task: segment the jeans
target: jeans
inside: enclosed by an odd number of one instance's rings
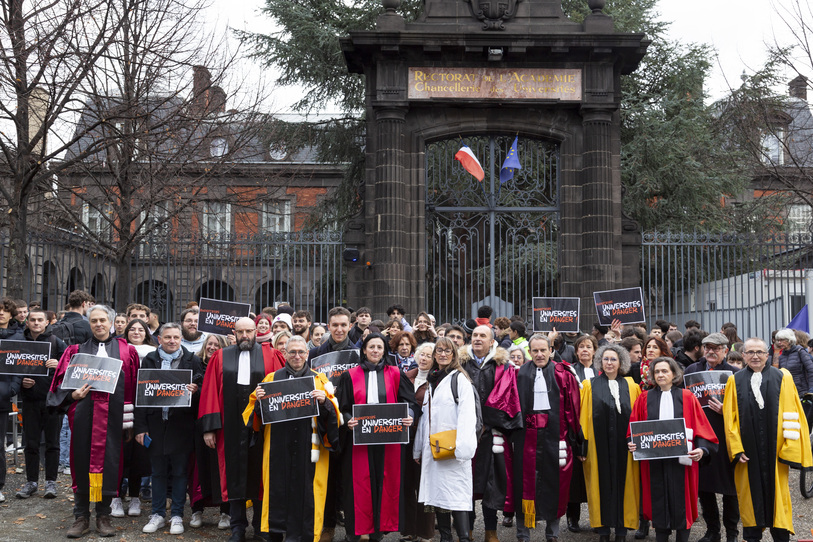
[[[516,539],[526,541],[530,540],[530,529],[524,525],[524,515],[521,511],[517,510],[515,515],[516,531]],[[546,525],[545,530],[545,536],[547,540],[554,538],[558,538],[560,533],[560,518],[556,518],[549,520],[545,520]]]
[[[23,431],[25,443],[24,450],[27,482],[38,482],[39,477],[41,433],[45,432],[45,481],[56,481],[57,477],[60,452],[59,436],[61,427],[61,418],[59,414],[49,412],[44,400],[42,401],[25,401],[22,406],[23,418]]]
[[[63,415],[62,420],[61,429],[59,437],[60,448],[59,459],[59,465],[64,468],[70,465],[70,454],[71,432],[67,415]]]
[[[167,480],[171,479],[172,492],[171,517],[182,517],[186,498],[187,474],[187,466],[189,459],[189,454],[176,454],[172,455],[151,455],[152,473],[152,513],[164,517],[166,512]]]
[[[89,493],[75,493],[74,496],[75,500],[74,511],[75,518],[83,517],[88,518],[90,517],[90,510]],[[97,517],[109,516],[111,512],[111,506],[112,496],[103,496],[101,501],[97,502],[95,508]]]

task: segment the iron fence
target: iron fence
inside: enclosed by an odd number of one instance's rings
[[[741,338],[756,336],[768,340],[773,330],[786,326],[796,313],[804,307],[811,292],[809,287],[813,280],[813,247],[809,234],[789,234],[761,235],[732,233],[672,232],[645,232],[642,244],[642,283],[648,319],[651,323],[658,319],[676,322],[681,330],[686,320],[693,319],[699,321],[704,329],[717,332],[724,322],[734,322]]]
[[[254,311],[281,301],[287,302],[296,308],[309,310],[316,321],[326,321],[328,310],[344,301],[345,281],[342,256],[344,246],[341,232],[282,232],[247,236],[215,235],[180,238],[165,235],[159,231],[150,235],[133,251],[129,271],[128,302],[137,302],[150,306],[163,322],[177,318],[187,302],[204,297],[250,303]],[[24,280],[24,298],[41,301],[43,308],[55,311],[63,310],[69,291],[83,289],[91,293],[99,302],[114,305],[117,279],[120,265],[112,253],[94,247],[82,236],[66,232],[46,232],[29,234],[27,252],[27,271]],[[0,268],[3,274],[0,289],[6,290],[8,267],[8,236],[0,236]]]

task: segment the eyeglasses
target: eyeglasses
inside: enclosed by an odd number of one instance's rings
[[[306,351],[288,351],[287,353],[292,356],[295,357],[302,357],[307,355],[309,353]]]
[[[706,350],[712,350],[717,351],[727,348],[723,345],[718,345],[706,344],[702,347]]]
[[[767,355],[767,351],[758,351],[748,350],[750,351],[746,351],[742,352],[743,355],[747,357],[751,357]]]
[[[436,348],[434,353],[439,354],[450,355],[454,352],[452,351],[454,350],[450,349]]]

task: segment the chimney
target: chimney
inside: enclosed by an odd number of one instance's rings
[[[193,115],[202,116],[206,114],[208,109],[209,96],[211,87],[211,72],[204,66],[193,66],[193,90],[192,103],[190,108]]]
[[[801,75],[789,82],[789,93],[790,97],[799,99],[807,102],[807,95],[808,79]]]

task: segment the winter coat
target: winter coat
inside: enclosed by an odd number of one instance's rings
[[[791,374],[798,393],[800,397],[806,393],[813,390],[813,360],[805,348],[799,345],[793,345],[788,349],[782,351],[778,358],[778,367],[787,369]],[[772,350],[769,363],[774,363]]]
[[[1,415],[5,415],[12,410],[11,398],[20,392],[22,376],[0,375],[0,411]]]
[[[453,371],[439,382],[434,391],[428,388],[424,397],[423,410],[415,440],[416,444],[413,453],[415,459],[421,458],[421,475],[418,502],[446,510],[457,511],[470,511],[472,507],[473,480],[471,463],[477,448],[475,399],[473,389],[465,375],[457,376],[458,403],[455,402],[451,387],[451,375],[458,371]],[[431,434],[448,430],[457,430],[455,445],[455,458],[438,461],[433,459],[429,438]]]
[[[194,436],[197,412],[193,398],[193,406],[170,408],[167,421],[162,419],[162,407],[136,407],[135,412],[135,434],[148,432],[152,442],[149,448],[150,455],[191,454],[194,449]],[[195,394],[199,395],[204,373],[201,360],[183,347],[183,353],[180,357],[178,369],[192,369],[192,383],[197,384],[199,388]],[[141,364],[141,369],[161,369],[162,363],[159,353],[155,350],[146,355]]]
[[[92,338],[92,332],[88,321],[79,313],[72,311],[68,311],[59,322],[66,322],[72,324],[74,329],[75,344],[83,344]]]
[[[49,369],[47,376],[32,377],[35,383],[31,388],[21,388],[20,395],[24,402],[46,401],[47,397],[55,371],[55,369]],[[51,343],[51,349],[50,358],[59,360],[68,346],[59,338],[51,334],[49,327],[35,339],[32,339],[30,331],[27,328],[24,332],[24,340],[29,341],[33,340]]]
[[[7,328],[0,329],[0,339],[13,340],[17,340],[21,341],[24,340],[23,330],[16,321],[12,319]]]

